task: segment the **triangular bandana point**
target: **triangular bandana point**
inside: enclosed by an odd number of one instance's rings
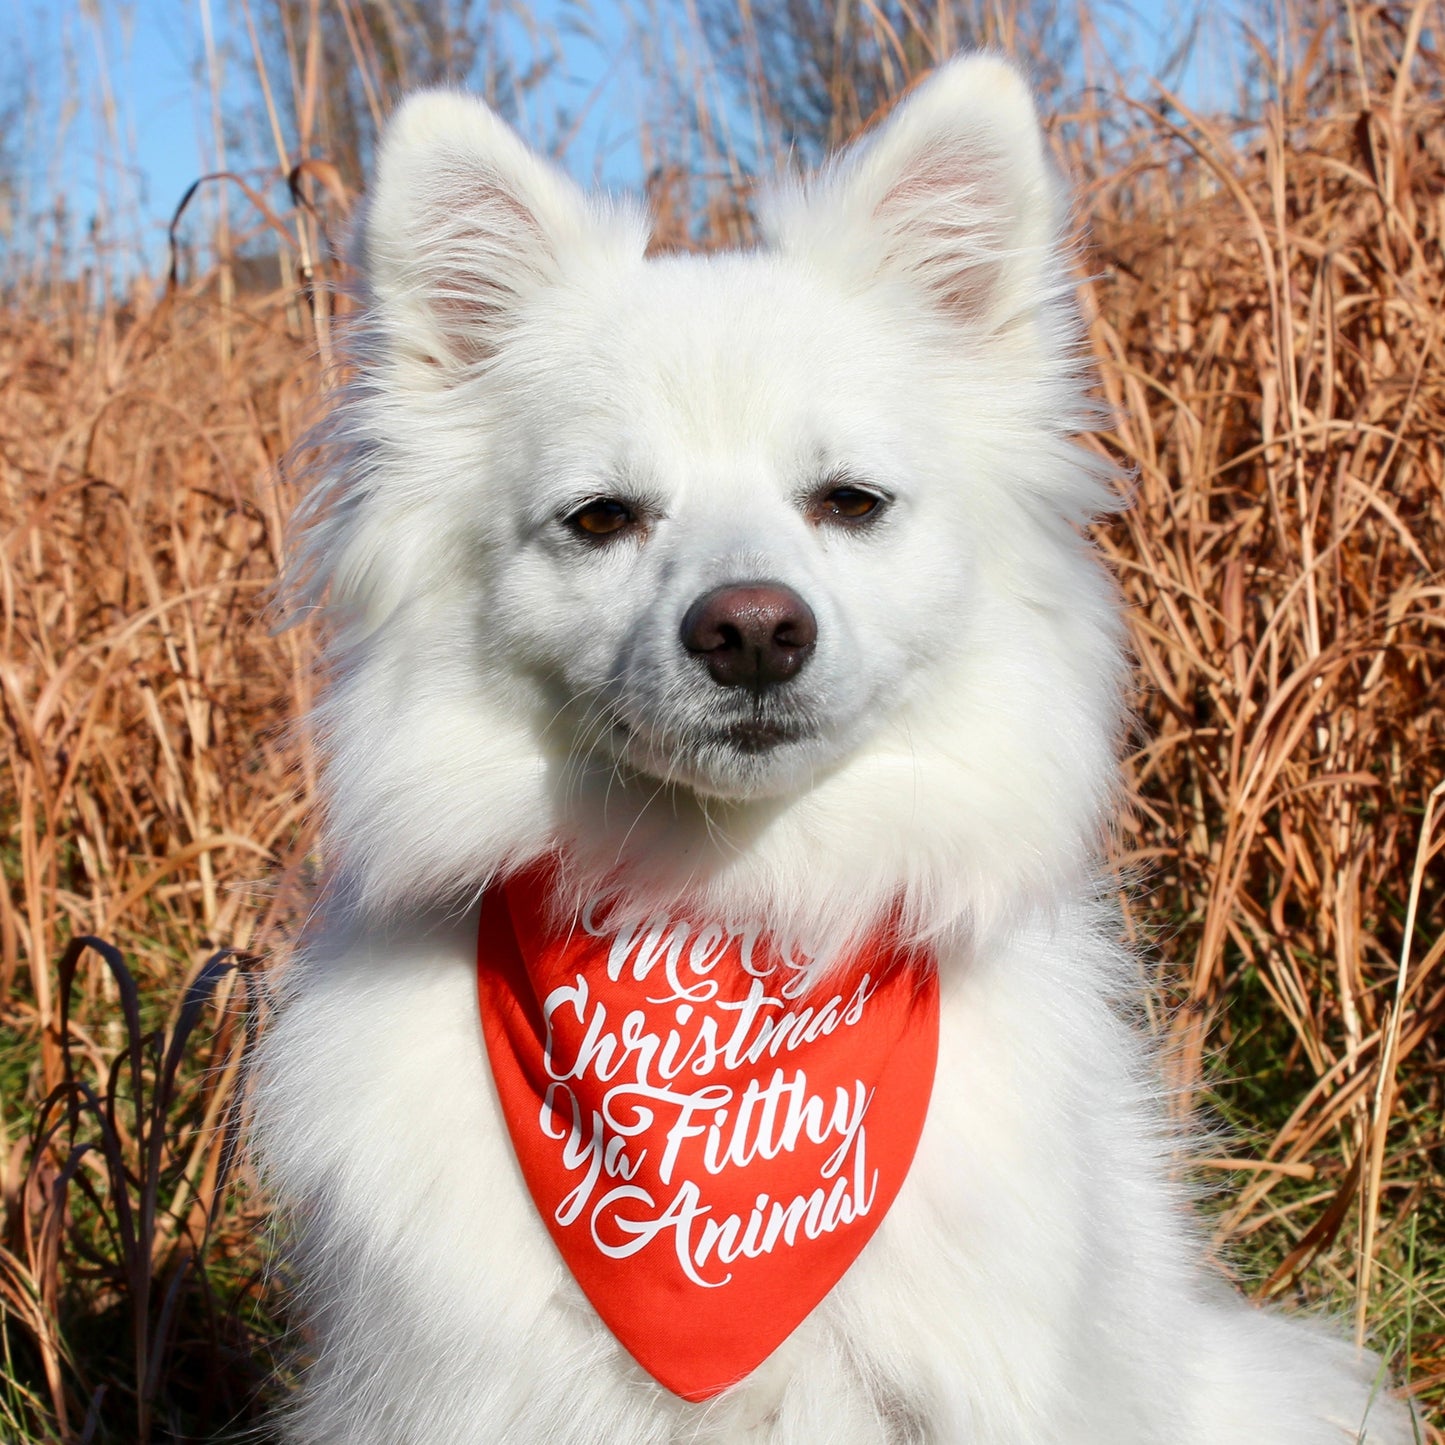
[[[685,1400],[705,1401],[740,1380],[770,1355],[837,1283],[882,1222],[909,1170],[926,1115],[938,1053],[938,992],[935,971],[883,936],[869,940],[842,966],[805,988],[805,969],[760,932],[674,916],[624,916],[588,906],[575,924],[557,928],[550,909],[553,873],[539,866],[487,891],[478,936],[478,988],[483,1031],[496,1087],[522,1172],[539,1212],[571,1273],[612,1333],[650,1375]]]

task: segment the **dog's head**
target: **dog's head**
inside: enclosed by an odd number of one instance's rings
[[[662,793],[672,819],[695,809],[713,832],[824,812],[835,794],[863,814],[840,825],[881,835],[875,853],[892,851],[899,794],[973,815],[951,825],[966,832],[1064,830],[1075,845],[1106,784],[1115,690],[1112,608],[1072,527],[1101,502],[1098,476],[1066,443],[1081,421],[1076,341],[1057,244],[1061,209],[1027,88],[1004,62],[978,57],[944,66],[872,134],[818,175],[780,188],[763,212],[764,245],[746,253],[648,258],[645,220],[633,210],[587,197],[478,102],[445,92],[415,97],[385,137],[361,240],[368,297],[354,395],[338,416],[343,458],[313,522],[306,561],[350,622],[331,713],[335,825],[354,857],[377,853],[384,833],[439,861],[438,882],[547,846],[586,812],[620,838]]]

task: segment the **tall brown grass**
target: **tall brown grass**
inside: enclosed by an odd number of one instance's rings
[[[1253,52],[1248,113],[1231,123],[1099,75],[1054,128],[1091,239],[1079,283],[1112,422],[1096,439],[1126,470],[1133,504],[1098,533],[1128,598],[1139,672],[1137,745],[1126,763],[1135,805],[1119,836],[1128,926],[1163,956],[1159,1026],[1172,1032],[1183,1097],[1206,1099],[1233,1127],[1211,1164],[1224,1190],[1213,1220],[1221,1257],[1259,1295],[1329,1299],[1386,1347],[1428,1409],[1445,1398],[1445,1205],[1442,1194],[1445,846],[1445,656],[1445,369],[1445,62],[1431,5],[1305,5]],[[235,1159],[233,1122],[247,972],[214,955],[222,947],[278,953],[304,907],[313,775],[297,719],[309,705],[306,628],[273,634],[265,611],[293,493],[280,462],[306,422],[331,345],[320,207],[343,198],[338,178],[272,111],[278,164],[307,204],[259,219],[285,232],[294,287],[246,295],[228,273],[120,303],[93,301],[62,278],[12,292],[0,320],[0,592],[6,769],[0,783],[6,887],[0,901],[0,1439],[126,1439],[202,1433],[258,1418],[284,1318],[284,1283],[266,1279],[256,1234],[263,1212]],[[748,171],[718,112],[697,99],[680,124],[644,136],[663,236],[688,244],[747,236]],[[948,45],[927,6],[873,37],[893,96]],[[694,32],[687,73],[698,97],[717,93],[705,45]],[[743,69],[761,135],[776,81]],[[860,90],[841,72],[826,78],[843,111]],[[345,7],[362,64],[368,10]],[[298,35],[297,85],[317,84]],[[848,23],[878,26],[886,12],[859,7]],[[1023,46],[1026,25],[993,38]]]
[[[1089,210],[1103,273],[1092,287],[1093,333],[1117,427],[1101,439],[1137,477],[1137,504],[1103,538],[1130,595],[1148,738],[1130,762],[1138,809],[1124,857],[1146,865],[1148,909],[1174,926],[1168,951],[1181,968],[1183,1068],[1197,1074],[1206,1047],[1229,1049],[1239,1030],[1229,1010],[1253,991],[1258,1002],[1243,1014],[1286,1056],[1304,1085],[1218,1229],[1222,1237],[1275,1227],[1293,1242],[1263,1287],[1283,1291],[1309,1263],[1325,1264],[1353,1289],[1361,1335],[1374,1297],[1376,1261],[1398,1270],[1402,1233],[1413,1219],[1445,1223],[1430,1193],[1439,1180],[1439,1039],[1445,984],[1437,807],[1445,774],[1445,716],[1441,710],[1444,534],[1441,341],[1445,341],[1440,73],[1431,67],[1418,91],[1411,70],[1427,9],[1419,6],[1396,27],[1384,10],[1354,14],[1353,52],[1323,46],[1315,67],[1289,72],[1265,55],[1270,97],[1244,136],[1190,113],[1166,94],[1138,110],[1154,151],[1096,177]],[[1281,1182],[1310,1173],[1312,1190],[1279,1199]]]
[[[311,351],[284,296],[229,309],[224,353],[212,283],[134,315],[43,304],[0,320],[0,437],[5,535],[0,557],[4,636],[6,891],[0,897],[0,1067],[4,1220],[0,1288],[12,1397],[0,1388],[0,1428],[70,1435],[100,1399],[104,1418],[149,1430],[152,1401],[164,1393],[154,1338],[170,1286],[190,1294],[192,1264],[213,1227],[250,1252],[259,1210],[215,1194],[224,1181],[216,1129],[235,1081],[236,1020],[221,1012],[180,1078],[151,1034],[184,1039],[200,1020],[179,1020],[184,986],[212,976],[208,958],[223,944],[242,949],[290,905],[277,891],[284,860],[306,857],[310,765],[288,736],[307,700],[304,633],[270,634],[264,611],[280,556],[285,497],[276,468],[316,388]],[[56,969],[67,942],[85,934],[113,941],[133,964],[85,953],[72,980]],[[97,1395],[107,1369],[123,1375],[134,1401]],[[161,1118],[147,1118],[141,1093],[171,1095]],[[222,1004],[234,996],[230,980],[215,980]]]

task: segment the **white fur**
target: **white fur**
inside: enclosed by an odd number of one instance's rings
[[[875,135],[770,204],[767,245],[747,254],[646,259],[643,217],[583,195],[474,100],[438,93],[410,100],[387,132],[363,235],[368,302],[355,347],[357,380],[331,428],[296,575],[303,600],[330,599],[334,675],[320,721],[328,756],[325,921],[291,970],[257,1072],[258,1151],[289,1212],[318,1354],[289,1427],[294,1441],[358,1445],[602,1442],[967,1442],[971,1445],[1302,1445],[1411,1439],[1404,1411],[1371,1385],[1374,1367],[1313,1326],[1251,1309],[1209,1278],[1175,1185],[1149,1051],[1122,1011],[1138,984],[1094,887],[1121,722],[1121,629],[1115,593],[1077,525],[1110,502],[1105,477],[1069,440],[1088,420],[1077,328],[1058,238],[1063,210],[1026,87],[1004,62],[973,57],[946,65]],[[822,1304],[757,1372],[707,1405],[687,1405],[644,1376],[596,1318],[560,1262],[521,1182],[489,1079],[474,997],[475,898],[491,878],[553,849],[566,854],[575,886],[706,905],[835,948],[903,900],[907,927],[938,953],[944,1000],[935,1096],[912,1173],[874,1240]],[[678,643],[689,602],[722,582],[779,579],[807,598],[819,621],[817,651],[778,703],[804,735],[762,753],[737,750],[719,730],[741,706]],[[802,504],[830,474],[875,485],[893,498],[875,527],[813,526]],[[626,497],[651,518],[645,535],[588,547],[558,519],[596,495]]]

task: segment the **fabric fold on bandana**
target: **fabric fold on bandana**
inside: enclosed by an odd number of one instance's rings
[[[477,954],[481,1021],[496,1088],[524,1179],[561,1257],[602,1320],[642,1368],[687,1401],[705,1401],[743,1378],[777,1348],[841,1278],[882,1222],[908,1173],[926,1116],[936,1066],[939,1006],[934,964],[880,933],[825,973],[757,927],[670,915],[629,916],[594,902],[562,927],[552,917],[552,869],[537,866],[488,891],[482,905]]]

